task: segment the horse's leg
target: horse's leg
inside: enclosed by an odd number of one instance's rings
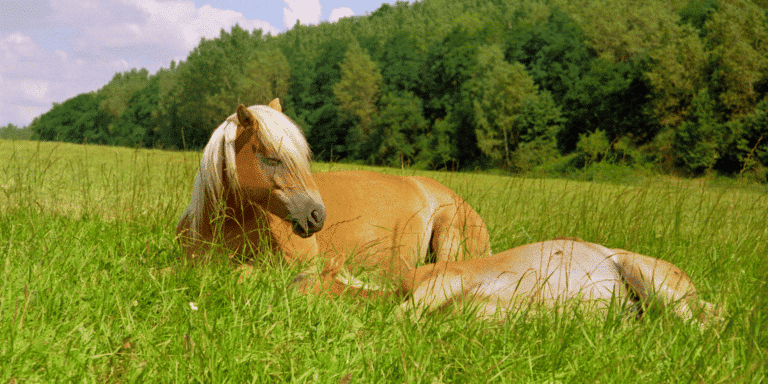
[[[622,250],[615,250],[612,258],[619,270],[621,276],[638,296],[645,306],[650,306],[656,304],[672,308],[677,316],[686,320],[694,317],[705,323],[711,321],[713,316],[717,316],[714,305],[699,299],[695,287],[687,274],[678,267],[666,261]]]
[[[435,213],[432,238],[430,245],[436,261],[463,260],[481,257],[490,256],[490,243],[487,229],[482,219],[467,203],[459,199],[452,204],[447,204],[438,208]]]
[[[474,275],[462,268],[455,262],[440,262],[433,264],[425,265],[407,272],[401,283],[400,293],[411,297],[400,306],[404,313],[412,313],[413,319],[419,319],[424,311],[431,311],[439,308],[446,303],[457,297],[461,297],[468,291],[476,287],[478,283],[475,280]]]
[[[489,236],[485,223],[478,213],[465,201],[449,188],[430,178],[415,176],[411,178],[429,200],[432,212],[429,220],[432,224],[431,229],[427,235],[431,236],[429,243],[435,261],[461,260],[487,256],[491,255]]]
[[[332,258],[326,262],[322,272],[318,273],[316,268],[312,267],[302,272],[294,278],[292,285],[296,290],[302,293],[327,294],[338,296],[342,295],[363,298],[386,297],[390,296],[396,292],[378,290],[369,287],[347,273],[343,268],[343,257],[341,262],[336,258]]]
[[[348,285],[344,282],[334,279],[329,279],[325,276],[318,275],[315,273],[304,272],[298,275],[294,279],[292,284],[296,290],[302,293],[312,293],[316,295],[343,296],[367,299],[381,297],[389,297],[395,293],[391,291],[382,291],[366,289],[366,287],[359,287]]]

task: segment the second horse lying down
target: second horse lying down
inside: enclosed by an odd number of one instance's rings
[[[409,272],[401,284],[401,292],[412,297],[402,305],[406,311],[413,310],[415,315],[470,297],[474,299],[480,314],[487,316],[497,312],[515,310],[535,304],[549,307],[567,306],[571,303],[605,310],[612,302],[637,302],[642,310],[653,305],[669,308],[677,316],[686,320],[694,317],[705,323],[715,314],[715,306],[700,299],[692,282],[685,272],[669,262],[623,250],[607,248],[601,245],[572,239],[557,239],[517,247],[489,257],[463,261],[448,261],[420,267]]]
[[[700,299],[694,285],[686,273],[676,266],[666,261],[620,249],[611,249],[597,244],[566,238],[524,245],[488,257],[459,261],[443,261],[419,267],[407,272],[397,293],[408,298],[401,306],[405,313],[417,319],[425,312],[441,309],[469,299],[477,307],[478,315],[485,317],[501,313],[540,307],[559,308],[575,305],[588,309],[605,310],[613,303],[637,304],[641,312],[652,306],[667,308],[684,320],[694,318],[704,325],[718,315],[714,305]]]

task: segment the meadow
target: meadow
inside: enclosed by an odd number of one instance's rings
[[[592,382],[763,382],[768,374],[768,189],[764,185],[640,176],[615,182],[593,182],[466,173],[432,172],[320,163],[313,165],[314,172],[347,169],[371,169],[394,174],[420,174],[435,178],[455,190],[475,208],[488,224],[494,251],[561,236],[571,236],[668,260],[688,272],[705,299],[728,311],[724,321],[705,329],[660,312],[636,320],[615,310],[598,319],[575,310],[516,314],[497,321],[477,321],[470,311],[454,314],[432,314],[419,323],[397,318],[392,298],[366,302],[349,298],[310,297],[297,294],[289,287],[297,268],[273,262],[248,275],[223,257],[195,265],[183,258],[174,233],[176,222],[187,204],[200,157],[199,152],[175,152],[42,142],[0,140],[0,382],[279,382],[522,382],[541,383]]]

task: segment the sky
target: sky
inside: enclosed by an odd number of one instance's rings
[[[27,126],[36,117],[50,110],[54,102],[60,103],[79,94],[97,90],[110,81],[115,73],[143,67],[154,74],[160,67],[168,68],[172,60],[183,61],[202,38],[215,38],[223,27],[227,31],[236,23],[247,30],[261,28],[264,32],[276,35],[289,29],[298,21],[306,26],[325,21],[333,22],[343,17],[370,14],[388,0],[259,0],[253,1],[221,0],[20,0],[16,1],[0,1],[0,128],[12,123],[19,127]]]

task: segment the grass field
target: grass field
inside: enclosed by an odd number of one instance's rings
[[[360,302],[350,299],[326,299],[297,295],[287,286],[297,271],[278,264],[244,278],[226,262],[189,265],[174,240],[175,222],[187,204],[200,153],[162,151],[2,140],[0,149],[0,382],[328,382],[333,383],[418,382],[611,382],[672,383],[763,382],[768,374],[768,191],[765,186],[729,184],[645,177],[621,184],[519,178],[466,173],[442,173],[378,168],[393,174],[424,174],[445,183],[468,201],[488,223],[494,251],[560,236],[572,236],[661,258],[679,265],[691,276],[706,299],[727,309],[726,322],[706,330],[660,313],[637,321],[613,313],[597,320],[577,312],[517,315],[499,322],[476,321],[470,313],[429,316],[422,324],[396,318],[393,301]],[[315,172],[361,167],[338,164],[315,164]]]

